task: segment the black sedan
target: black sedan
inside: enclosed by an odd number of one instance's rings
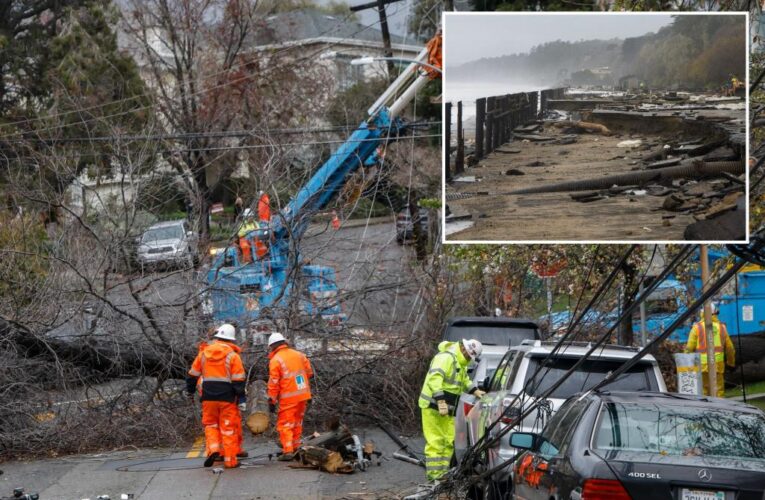
[[[510,435],[510,446],[525,450],[513,464],[513,493],[517,499],[596,499],[747,500],[765,500],[765,413],[752,406],[723,399],[666,393],[624,392],[595,392],[570,398],[548,423],[541,434],[516,432]]]

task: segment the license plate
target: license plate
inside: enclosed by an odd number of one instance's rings
[[[699,490],[691,489],[682,489],[681,496],[681,500],[725,500],[725,493],[720,491]]]

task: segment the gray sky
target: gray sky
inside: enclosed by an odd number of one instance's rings
[[[567,15],[539,13],[502,15],[497,13],[474,15],[445,15],[444,57],[447,65],[451,66],[482,58],[528,52],[534,46],[555,40],[572,41],[597,39],[626,38],[658,31],[661,27],[671,24],[671,14],[601,14]]]
[[[386,5],[386,12],[390,33],[406,36],[408,17],[413,0],[403,0],[395,3]],[[376,8],[373,8],[358,12],[360,22],[364,25],[373,25],[376,29],[380,30],[379,15]],[[341,0],[348,5],[358,5],[370,3],[370,0]],[[332,0],[317,0],[318,5],[326,5],[332,2]],[[412,43],[416,44],[416,41]]]

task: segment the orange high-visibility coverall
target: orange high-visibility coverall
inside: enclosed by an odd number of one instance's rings
[[[187,382],[187,391],[193,394],[201,377],[202,423],[205,431],[206,451],[208,456],[216,452],[223,455],[225,468],[236,467],[238,463],[236,455],[241,451],[241,417],[237,404],[246,400],[245,391],[245,373],[239,354],[241,349],[232,343],[219,340],[215,340],[201,348],[188,373]]]
[[[286,345],[281,345],[269,354],[269,370],[268,393],[269,400],[273,403],[279,403],[277,426],[282,447],[284,453],[292,453],[301,446],[303,419],[307,404],[311,397],[309,379],[314,375],[308,358],[302,353],[290,348]]]
[[[258,201],[257,208],[259,220],[267,225],[270,223],[271,214],[270,207],[270,198],[268,194],[264,193],[260,196]]]

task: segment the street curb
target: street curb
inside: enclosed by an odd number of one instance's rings
[[[385,217],[380,217],[365,219],[349,219],[341,222],[340,229],[346,228],[357,227],[368,225],[377,225],[387,223],[394,223],[396,219],[392,216],[383,216]]]

